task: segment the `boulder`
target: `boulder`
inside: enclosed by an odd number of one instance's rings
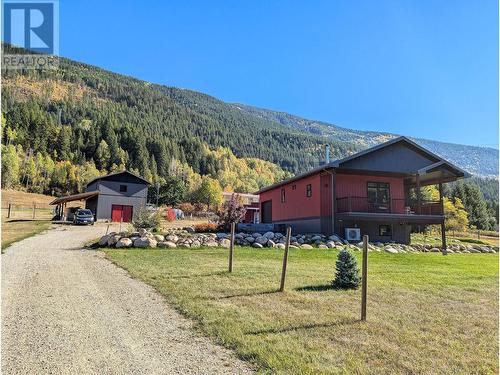
[[[442,251],[438,248],[434,247],[430,249],[429,252],[440,252]]]
[[[319,247],[317,248],[322,249],[328,249],[328,246],[324,244],[321,244],[317,246]]]
[[[230,239],[224,238],[220,240],[219,245],[219,246],[227,248],[231,247],[230,246],[230,242],[232,241],[228,240]]]
[[[298,249],[299,249],[299,246],[294,245],[290,245],[289,248]]]
[[[270,239],[267,241],[267,246],[270,247],[275,247],[276,243]]]
[[[116,242],[116,248],[130,247],[133,245],[133,241],[129,238],[126,237],[122,238]]]
[[[200,241],[196,240],[194,240],[191,244],[191,248],[197,248],[201,247],[201,245]]]
[[[209,240],[211,241],[207,241],[205,244],[205,246],[210,247],[216,247],[220,245],[215,241],[213,240]]]
[[[311,239],[311,241],[319,241],[317,240],[321,241],[322,240],[322,236],[320,235],[314,235]]]
[[[335,242],[330,240],[331,241],[326,242],[326,246],[329,248],[334,248],[336,247]]]
[[[398,253],[398,250],[393,247],[390,246],[386,246],[384,249],[384,251],[389,253],[396,254]]]
[[[176,245],[180,248],[189,248],[191,247],[189,243],[185,242],[183,242]]]
[[[225,239],[229,237],[230,236],[226,233],[217,233],[216,236],[218,239]]]
[[[108,246],[114,246],[121,238],[121,236],[117,234],[110,236],[107,243]]]
[[[165,241],[165,237],[164,236],[159,234],[155,234],[153,237],[157,242],[161,242]]]
[[[268,241],[268,238],[267,238],[263,236],[259,237],[258,236],[255,240],[255,242],[261,244],[261,245],[265,245]]]
[[[195,228],[191,226],[189,226],[184,229],[188,232],[186,233],[190,233],[192,234],[196,232]]]
[[[277,248],[281,249],[285,249],[285,244],[283,243],[278,243],[274,246]]]
[[[259,233],[257,232],[256,232],[251,235],[255,238],[257,238],[263,236]]]
[[[251,245],[255,248],[263,248],[263,245],[259,244],[261,243],[255,242]]]
[[[169,234],[171,235],[167,235],[164,239],[165,241],[172,242],[176,243],[179,239],[178,236],[177,236],[173,234]]]
[[[154,248],[157,246],[157,242],[155,239],[147,237],[140,237],[133,242],[133,246],[135,247],[142,248],[146,248],[151,247],[149,248]]]
[[[113,235],[109,234],[107,235],[105,235],[100,238],[99,243],[100,246],[104,246],[108,244],[108,242],[109,238]]]
[[[267,232],[262,236],[268,239],[273,239],[275,236],[274,232],[268,231],[270,232]]]
[[[303,244],[299,247],[302,249],[313,249],[313,246],[312,246],[308,244]]]
[[[161,242],[156,245],[160,248],[175,248],[178,246],[174,243],[169,241],[164,241],[166,242]]]
[[[251,243],[255,242],[255,238],[253,236],[249,236],[245,238],[246,241],[251,244]]]

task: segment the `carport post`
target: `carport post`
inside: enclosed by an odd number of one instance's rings
[[[366,311],[367,289],[367,272],[368,250],[368,245],[369,239],[368,235],[363,235],[363,247],[362,270],[362,288],[361,311],[361,321],[366,321]]]

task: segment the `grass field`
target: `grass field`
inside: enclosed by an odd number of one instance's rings
[[[236,247],[233,274],[227,274],[227,249],[124,250],[105,250],[108,258],[128,270],[130,274],[154,286],[172,305],[197,322],[198,329],[257,365],[262,372],[288,373],[358,373],[362,374],[413,373],[425,374],[458,373],[492,374],[498,372],[498,254],[456,254],[445,256],[427,253],[403,254],[369,253],[368,322],[359,322],[360,291],[336,291],[328,287],[333,276],[337,251],[325,250],[290,250],[286,293],[278,293],[282,252],[274,249],[257,249]]]
[[[459,235],[454,236],[450,233],[447,233],[447,244],[475,244],[497,246],[499,245],[499,237],[492,235],[480,235],[478,239],[474,233],[463,233]],[[440,246],[441,244],[441,235],[439,234],[425,235],[421,233],[411,233],[411,244],[428,244]]]
[[[41,232],[49,228],[51,224],[51,222],[47,220],[2,220],[1,233],[1,245],[2,251],[11,244]]]

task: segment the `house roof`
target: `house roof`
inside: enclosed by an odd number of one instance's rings
[[[415,171],[415,173],[422,174],[434,171],[440,168],[445,168],[452,171],[459,177],[470,177],[469,173],[456,166],[404,136],[400,136],[374,146],[344,158],[338,159],[318,167],[314,168],[307,172],[298,175],[291,178],[274,184],[264,188],[254,194],[258,194],[304,178],[321,172],[333,169],[342,169],[342,165],[348,162],[375,152],[382,149],[398,143],[404,143],[406,144],[431,160],[436,162],[430,165]]]
[[[86,187],[87,186],[99,180],[107,179],[111,177],[123,174],[128,174],[138,179],[143,181],[146,184],[150,185],[150,182],[145,179],[144,178],[133,173],[129,171],[125,170],[125,171],[116,172],[112,173],[102,176],[98,177],[87,183]]]
[[[85,200],[92,197],[99,195],[99,191],[91,191],[93,192],[88,192],[71,195],[57,198],[51,202],[50,201],[50,205],[55,205],[72,201]]]

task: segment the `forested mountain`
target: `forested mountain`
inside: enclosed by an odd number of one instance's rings
[[[307,170],[323,162],[325,145],[330,144],[333,158],[340,158],[390,138],[391,134],[350,130],[323,123],[303,119],[287,114],[227,103],[201,93],[154,84],[67,59],[61,58],[58,70],[33,71],[2,71],[2,187],[20,187],[30,191],[57,194],[73,193],[82,190],[84,183],[100,174],[128,168],[158,185],[181,186],[192,200],[200,196],[199,189],[215,187],[238,191],[253,191],[294,174]],[[491,150],[422,140],[416,140],[467,170],[481,174],[498,174],[497,153]],[[488,182],[488,195],[498,197],[498,189]],[[6,53],[10,50],[23,51],[9,46],[3,46]]]
[[[319,121],[310,120],[286,113],[263,109],[241,104],[233,104],[233,106],[244,113],[252,115],[258,118],[276,122],[293,129],[324,137],[327,139],[333,139],[348,142],[353,144],[360,148],[366,148],[387,140],[399,135],[388,133],[356,130],[340,127],[336,125]],[[417,138],[411,138],[424,147],[450,161],[473,174],[479,176],[498,176],[498,150],[492,148],[463,145],[449,143]]]

